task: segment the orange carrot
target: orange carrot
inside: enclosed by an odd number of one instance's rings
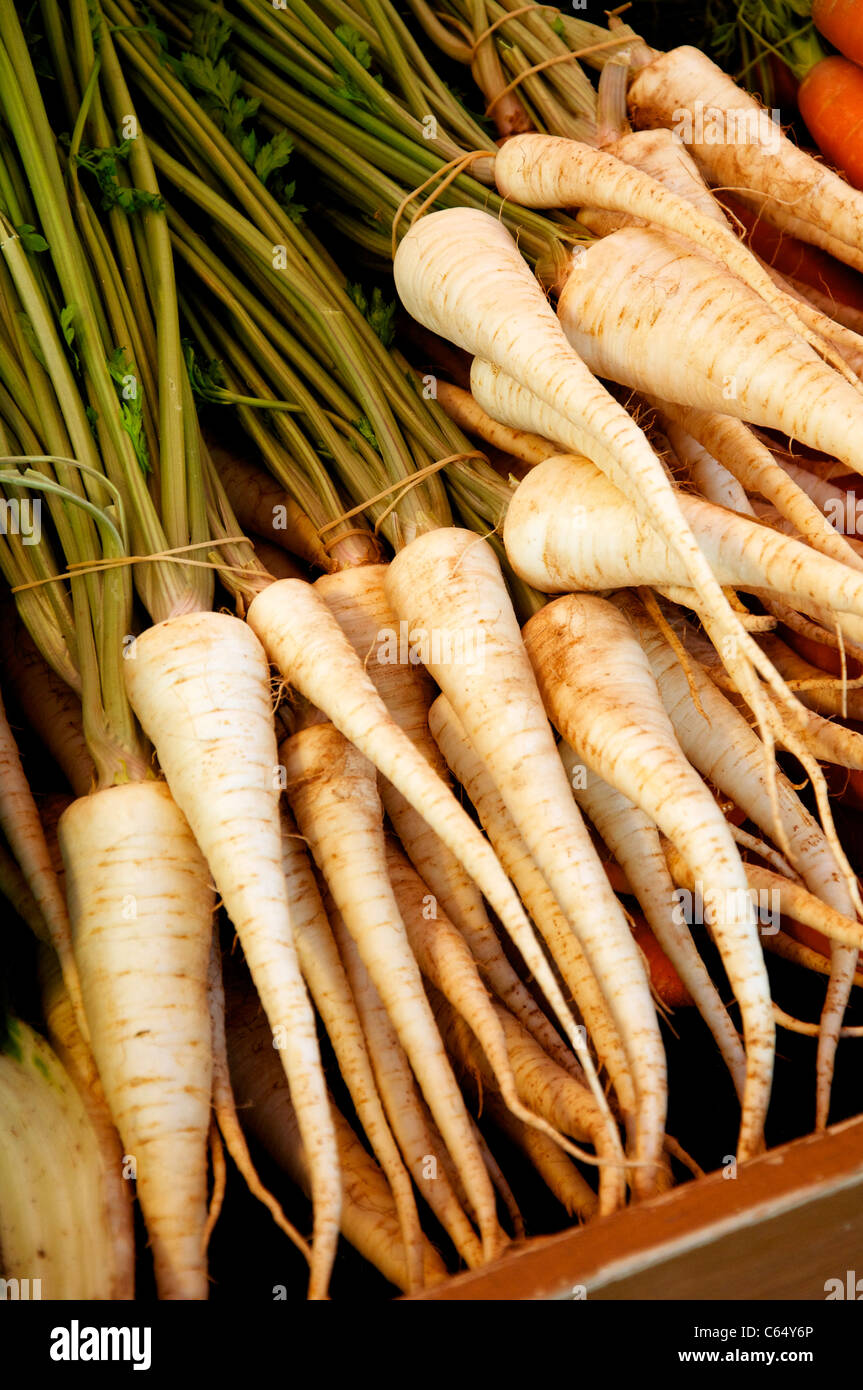
[[[829,162],[842,170],[854,186],[863,189],[863,71],[855,63],[839,55],[832,55],[814,64],[799,89],[799,105],[801,114],[816,144]],[[863,6],[857,5],[858,15],[863,20]],[[863,26],[861,26],[861,48],[863,48]]]
[[[863,64],[863,4],[858,0],[812,0],[812,19],[818,31],[847,57],[857,63]]]

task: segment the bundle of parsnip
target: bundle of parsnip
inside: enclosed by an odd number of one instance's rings
[[[387,0],[186,2],[144,13],[130,0],[45,4],[40,58],[57,80],[42,91],[13,0],[0,0],[0,482],[6,499],[45,500],[42,535],[0,534],[0,565],[17,611],[6,610],[3,687],[48,747],[75,798],[35,800],[7,717],[0,724],[0,888],[40,942],[44,1043],[13,1018],[3,1046],[0,1105],[35,1117],[0,1153],[0,1246],[12,1277],[27,1278],[37,1249],[51,1249],[44,1298],[71,1288],[85,1238],[111,1254],[94,1297],[132,1296],[131,1181],[141,1205],[161,1298],[207,1297],[207,1239],[232,1188],[222,1147],[309,1267],[309,1297],[326,1298],[340,1231],[395,1287],[412,1292],[497,1257],[526,1230],[502,1154],[517,1146],[569,1215],[586,1221],[666,1190],[689,1158],[666,1132],[668,1081],[660,1014],[668,997],[697,1007],[739,1097],[738,1159],[764,1150],[778,1024],[818,1039],[799,1132],[827,1125],[834,1063],[863,942],[859,885],[833,824],[824,765],[863,771],[863,738],[844,721],[860,709],[849,662],[863,662],[863,564],[838,479],[862,467],[863,341],[755,258],[707,186],[731,183],[781,221],[795,179],[793,229],[855,265],[857,194],[786,142],[769,177],[761,112],[746,150],[687,149],[665,126],[709,81],[726,107],[751,101],[699,53],[653,54],[630,29],[575,31],[512,2],[526,49],[499,46],[510,21],[498,0],[458,5],[448,21],[415,0],[416,19],[456,59],[467,49],[486,99],[521,131],[499,148],[437,76],[422,43]],[[470,391],[409,366],[384,292],[343,275],[344,236],[392,270],[402,307],[430,333],[420,350],[470,364]],[[771,990],[765,947],[829,977],[820,1022],[791,1018]],[[12,1181],[53,1117],[80,1140],[63,1230],[48,1164]],[[257,1175],[246,1133],[312,1200],[309,1241]],[[324,177],[326,219],[299,207],[292,145]],[[526,75],[562,44],[587,47],[602,66],[597,92],[575,59]],[[754,903],[768,890],[809,943],[759,922]],[[837,658],[834,672],[808,664],[793,647],[802,636]],[[686,893],[700,901],[713,950],[679,910]],[[806,800],[775,759],[784,749],[811,787]],[[512,101],[502,61],[525,89]]]

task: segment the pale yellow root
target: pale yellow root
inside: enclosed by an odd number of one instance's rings
[[[244,1127],[308,1196],[311,1191],[308,1167],[297,1119],[282,1068],[272,1044],[272,1035],[254,992],[242,990],[232,981],[227,1000],[227,1040],[231,1077]],[[408,1292],[407,1268],[396,1209],[385,1176],[330,1099],[329,1103],[334,1119],[345,1198],[341,1215],[342,1231],[346,1239],[396,1287]],[[423,1238],[424,1283],[430,1286],[446,1278],[446,1267],[430,1242]]]
[[[359,1122],[389,1183],[399,1216],[407,1260],[407,1276],[410,1289],[422,1286],[422,1234],[411,1181],[389,1127],[375,1081],[374,1074],[363,1037],[362,1024],[303,842],[294,822],[286,813],[283,818],[283,864],[294,915],[294,934],[300,966],[331,1043],[342,1078],[348,1088]]]
[[[545,1184],[571,1217],[577,1217],[580,1222],[587,1222],[598,1210],[598,1199],[596,1194],[575,1166],[559,1147],[540,1133],[521,1124],[492,1091],[483,1091],[482,1098],[483,1111],[489,1114],[493,1121],[525,1154]],[[470,1085],[470,1079],[466,1077],[466,1084]]]
[[[478,1217],[486,1258],[493,1258],[499,1248],[494,1195],[459,1092],[441,1044],[388,875],[380,802],[376,794],[374,768],[331,724],[320,724],[304,729],[281,745],[280,752],[287,774],[287,794],[298,823],[400,1039],[425,1098],[455,1162]]]
[[[311,1252],[308,1244],[285,1215],[281,1206],[261,1181],[256,1170],[240,1125],[229,1071],[225,1027],[225,999],[218,942],[214,935],[210,957],[208,987],[208,994],[212,1031],[213,1077],[213,1105],[214,1117],[227,1149],[252,1194],[268,1209],[275,1223],[303,1255],[307,1262],[311,1263]]]
[[[449,783],[448,771],[429,732],[427,718],[435,688],[421,663],[407,623],[399,624],[385,593],[386,565],[368,565],[317,579],[315,589],[323,598],[366,670],[390,715],[439,775]],[[484,908],[481,894],[451,850],[442,842],[419,813],[384,777],[379,777],[379,792],[386,812],[406,852],[443,911],[464,936],[491,987],[562,1067],[581,1077],[577,1063],[504,955]]]
[[[311,1173],[316,1226],[309,1286],[309,1298],[325,1299],[338,1239],[341,1194],[336,1143],[321,1064],[314,1018],[296,957],[291,910],[283,874],[277,753],[268,668],[264,650],[248,625],[226,614],[198,612],[166,620],[138,637],[124,667],[130,701],[154,745],[175,800],[189,821],[237,934],[275,1038],[290,1086]]]
[[[577,939],[534,862],[493,781],[469,741],[461,723],[445,695],[438,696],[429,713],[430,729],[455,776],[463,785],[503,863],[539,929],[586,1024],[587,1033],[615,1089],[619,1104],[629,1126],[634,1126],[636,1100],[634,1086],[623,1047],[605,1001]],[[579,1079],[589,1087],[608,1123],[614,1128],[586,1040],[579,1038],[583,1073]]]
[[[362,1022],[379,1089],[393,1130],[418,1190],[434,1213],[468,1267],[474,1268],[484,1263],[482,1246],[462,1204],[467,1199],[459,1195],[460,1181],[418,1093],[406,1054],[400,1044],[382,1001],[337,910],[333,907],[328,913]]]
[[[520,1092],[527,1104],[547,1118],[554,1127],[580,1141],[592,1143],[602,1164],[599,1170],[599,1214],[609,1214],[625,1203],[624,1170],[620,1163],[619,1148],[608,1147],[604,1122],[590,1093],[557,1068],[501,1005],[497,1008],[505,1030]],[[432,1003],[447,1046],[465,1070],[481,1076],[484,1087],[494,1087],[494,1079],[480,1050],[464,1022],[439,995],[432,992]]]
[[[64,860],[74,948],[95,1056],[111,1112],[128,1158],[134,1162],[137,1190],[149,1236],[161,1299],[207,1299],[208,1283],[203,1241],[207,1217],[207,1140],[210,1122],[211,1044],[207,992],[207,972],[214,905],[207,866],[182,815],[164,783],[152,781],[114,787],[75,801],[60,819],[59,838]]]

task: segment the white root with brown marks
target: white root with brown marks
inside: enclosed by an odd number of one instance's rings
[[[479,1267],[484,1259],[482,1246],[462,1203],[464,1199],[459,1178],[418,1092],[408,1059],[400,1043],[382,1000],[369,975],[355,943],[336,908],[328,902],[328,914],[359,1013],[381,1096],[392,1128],[417,1188],[452,1241],[460,1256],[470,1268]]]
[[[214,905],[207,867],[187,823],[164,782],[147,781],[112,787],[74,801],[58,823],[74,946],[92,1044],[108,1104],[126,1153],[134,1158],[136,1185],[153,1255],[159,1296],[164,1299],[206,1299],[209,1293],[204,1241],[207,1214],[207,1157],[212,1067],[207,982]]]
[[[323,598],[363,665],[392,718],[449,786],[448,773],[428,729],[428,710],[436,691],[421,662],[412,660],[409,632],[406,644],[385,592],[386,565],[367,565],[318,578],[314,587]],[[383,777],[379,778],[379,792],[385,810],[414,867],[438,901],[444,913],[463,934],[492,988],[556,1061],[566,1069],[581,1074],[571,1054],[508,961],[488,919],[480,893],[452,851],[438,837],[419,812]],[[405,645],[409,660],[400,660]]]
[[[823,341],[801,321],[794,300],[778,288],[753,255],[725,224],[672,192],[658,180],[608,151],[598,150],[574,140],[539,134],[522,134],[507,140],[495,157],[495,180],[500,194],[523,206],[538,208],[565,208],[586,205],[633,216],[682,236],[710,254],[755,291],[806,341],[821,346]]]
[[[478,210],[461,208],[436,213],[418,220],[399,247],[393,268],[400,297],[414,318],[514,380],[537,409],[531,408],[516,418],[508,418],[483,403],[472,380],[473,393],[488,412],[511,426],[559,438],[541,422],[545,409],[567,424],[566,446],[591,454],[640,513],[649,518],[685,567],[705,609],[724,635],[735,640],[729,663],[748,702],[764,728],[769,715],[750,663],[763,671],[758,650],[745,636],[682,514],[676,494],[660,460],[627,412],[603,389],[565,339],[561,325],[508,233],[495,219]]]
[[[550,717],[564,738],[603,780],[643,809],[676,846],[712,895],[712,929],[741,1012],[746,1050],[746,1073],[738,1147],[738,1157],[748,1158],[760,1151],[771,1086],[775,1039],[769,986],[743,867],[724,815],[682,752],[666,714],[648,662],[624,614],[603,599],[574,593],[545,606],[524,627],[524,638]]]
[[[342,1078],[348,1088],[359,1122],[389,1183],[399,1217],[409,1290],[422,1285],[422,1234],[411,1181],[389,1127],[363,1037],[362,1026],[306,850],[305,843],[294,822],[286,813],[283,817],[282,849],[285,880],[292,907],[294,938],[301,970],[330,1041]]]
[[[851,264],[859,264],[863,245],[863,196],[826,165],[804,151],[782,134],[766,110],[704,54],[691,46],[681,46],[661,55],[637,72],[629,89],[629,108],[635,126],[669,126],[682,132],[690,151],[713,185],[731,189],[757,208],[762,208],[768,219],[781,227],[792,216],[797,236],[828,249]],[[726,122],[725,139],[707,139],[707,124]],[[700,110],[705,128],[699,130],[696,117]],[[682,119],[685,113],[691,118],[689,131]]]
[[[649,816],[614,787],[585,767],[584,786],[578,785],[573,773],[579,764],[575,752],[566,744],[562,744],[561,755],[573,786],[576,800],[593,824],[623,870],[656,939],[680,977],[709,1027],[730,1072],[739,1098],[743,1099],[746,1071],[746,1059],[738,1034],[695,946],[688,926],[675,918],[674,884],[669,875],[658,831]]]
[[[286,678],[334,724],[423,817],[472,878],[498,916],[569,1038],[576,1026],[520,902],[487,841],[447,787],[389,713],[360,660],[320,595],[311,586],[289,579],[270,586],[256,597],[248,612],[248,623],[260,634],[267,652]]]
[[[697,661],[690,657],[688,677],[694,681],[704,713],[700,713],[693,703],[687,678],[673,650],[646,618],[635,627],[650,664],[679,742],[695,768],[733,800],[768,837],[775,837],[774,806],[765,780],[762,744],[741,714],[717,688]],[[857,917],[848,864],[839,864],[835,850],[782,774],[776,780],[778,811],[790,851],[788,858],[811,892],[846,918]],[[835,1056],[841,1022],[853,978],[856,955],[852,948],[835,944],[828,995],[823,1013],[817,1060],[816,1119],[819,1128],[826,1124]]]
[[[607,1000],[626,1051],[636,1088],[638,1158],[648,1164],[659,1159],[658,1138],[664,1128],[665,1062],[656,1016],[640,956],[568,788],[498,562],[490,545],[472,533],[448,527],[419,537],[397,555],[387,571],[387,590],[397,615],[429,631],[472,640],[481,654],[474,660],[459,659],[454,644],[449,655],[430,646],[428,668],[461,720],[468,737],[493,778],[510,813],[579,941]],[[651,1182],[650,1167],[636,1170],[635,1182],[644,1190]]]
[[[663,588],[682,585],[682,568],[671,550],[592,463],[574,455],[558,455],[534,468],[516,489],[505,518],[504,537],[508,558],[519,577],[546,593],[645,586]],[[680,505],[722,585],[749,591],[762,590],[839,609],[859,618],[863,615],[863,576],[756,521],[721,508],[689,493],[680,493]],[[555,498],[555,507],[548,507],[548,496]]]
[[[491,1260],[500,1250],[493,1192],[461,1096],[442,1047],[387,872],[382,810],[376,790],[374,768],[331,724],[316,724],[298,732],[280,746],[287,777],[287,794],[298,823],[369,974],[382,999],[435,1120],[455,1162],[479,1222],[485,1257]]]
[[[173,795],[192,828],[235,929],[279,1048],[300,1126],[312,1184],[315,1225],[309,1297],[325,1298],[338,1238],[341,1191],[336,1144],[319,1053],[315,1022],[295,953],[291,910],[283,873],[276,742],[267,663],[263,648],[248,625],[228,615],[201,612],[168,619],[139,636],[124,669],[130,701],[154,746]]]
[[[271,1033],[253,990],[245,991],[233,980],[227,994],[227,1040],[231,1077],[244,1126],[305,1192],[310,1193],[308,1167],[297,1120],[284,1073],[273,1046]],[[394,1285],[407,1293],[409,1283],[397,1212],[386,1177],[330,1099],[345,1193],[341,1217],[343,1236]],[[446,1278],[446,1270],[435,1248],[423,1237],[424,1283],[429,1286]]]
[[[857,442],[863,417],[863,394],[823,360],[760,297],[715,262],[685,248],[664,233],[650,228],[626,227],[591,245],[568,279],[558,301],[558,317],[572,347],[596,374],[664,399],[738,417],[777,430],[843,461],[852,469],[863,470],[863,448]],[[657,343],[673,344],[673,351],[657,351]]]
[[[444,694],[437,697],[429,713],[430,729],[452,771],[463,787],[539,930],[579,1010],[596,1053],[607,1072],[630,1132],[634,1135],[636,1103],[634,1085],[623,1046],[605,1000],[574,932],[534,861],[489,772],[471,744],[461,722]],[[607,1102],[598,1081],[586,1039],[577,1038],[583,1071],[577,1079],[589,1086],[602,1113],[611,1125]]]

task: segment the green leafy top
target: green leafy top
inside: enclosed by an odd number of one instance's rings
[[[347,24],[340,24],[334,31],[335,36],[365,71],[370,72],[372,55],[368,44],[357,31]],[[333,65],[340,82],[340,94],[351,101],[368,109],[373,109],[372,104],[364,91],[355,80],[347,65],[334,58]],[[382,76],[378,74],[370,74],[377,83],[382,84]]]
[[[40,253],[49,249],[48,243],[43,236],[36,231],[35,227],[30,224],[21,224],[15,228],[25,250],[31,253]]]
[[[396,302],[385,300],[379,287],[375,286],[372,291],[370,300],[361,284],[348,282],[345,287],[350,298],[366,319],[385,347],[390,348],[395,337],[395,324]]]
[[[221,362],[215,358],[204,364],[199,361],[194,346],[190,340],[183,339],[182,347],[188,375],[193,394],[200,399],[207,400],[218,399],[225,386],[224,370]]]
[[[122,427],[131,439],[139,465],[145,474],[152,471],[143,423],[143,398],[139,380],[131,360],[127,358],[125,349],[117,346],[107,360],[108,371],[117,389]]]
[[[165,205],[163,197],[143,190],[121,184],[118,177],[118,161],[127,159],[132,145],[132,138],[126,138],[118,145],[102,148],[81,148],[74,157],[77,165],[83,167],[95,177],[102,195],[101,206],[104,211],[117,207],[128,215],[146,209],[163,212]]]
[[[711,46],[718,57],[728,64],[740,64],[740,76],[745,78],[757,64],[759,84],[763,87],[772,83],[762,60],[771,53],[784,62],[798,80],[802,80],[816,63],[826,56],[826,51],[812,21],[812,0],[710,0],[706,14]],[[771,92],[762,90],[761,96],[768,102]]]
[[[255,128],[248,125],[257,115],[259,107],[258,99],[244,96],[242,92],[243,80],[223,51],[231,36],[230,20],[211,11],[191,18],[192,48],[176,58],[167,59],[180,80],[197,94],[201,105],[214,123],[246,161],[292,219],[298,222],[306,208],[294,202],[295,181],[287,181],[280,173],[288,163],[294,147],[287,131],[279,130],[267,141],[261,142]]]

